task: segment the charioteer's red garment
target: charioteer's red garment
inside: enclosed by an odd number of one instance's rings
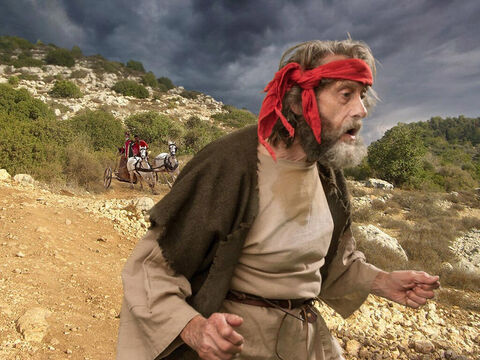
[[[139,156],[140,154],[140,147],[144,147],[148,148],[148,144],[145,141],[141,140],[137,143],[135,143],[132,145],[133,155],[135,156]]]
[[[133,156],[133,153],[132,146],[134,142],[130,139],[125,141],[125,145],[124,147],[125,151],[124,154],[126,159]]]

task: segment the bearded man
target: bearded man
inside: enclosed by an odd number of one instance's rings
[[[341,349],[314,307],[314,301],[323,301],[345,317],[353,313],[371,292],[415,309],[424,304],[438,286],[438,277],[415,271],[385,272],[366,262],[363,254],[356,250],[351,231],[350,205],[341,168],[357,164],[366,153],[357,134],[374,97],[371,88],[376,65],[369,49],[363,42],[347,41],[313,41],[300,44],[287,51],[280,62],[280,69],[266,88],[267,93],[260,112],[258,126],[242,129],[207,146],[187,164],[170,192],[150,212],[152,227],[136,247],[123,271],[124,294],[116,359],[293,359],[343,359]]]

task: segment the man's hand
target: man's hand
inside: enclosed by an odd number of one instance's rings
[[[197,352],[201,359],[208,360],[227,360],[231,359],[237,354],[241,352],[243,347],[243,337],[233,329],[243,324],[243,319],[237,315],[226,313],[214,313],[207,319],[199,315],[195,316],[185,327],[182,331],[180,335],[183,341]]]
[[[438,276],[433,276],[421,271],[395,271],[390,273],[380,272],[375,279],[373,283],[371,292],[376,295],[384,297],[400,304],[415,308],[425,304],[427,300],[433,298],[435,293],[432,291],[440,286]]]

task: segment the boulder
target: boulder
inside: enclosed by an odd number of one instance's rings
[[[393,184],[389,183],[386,181],[380,179],[370,178],[366,181],[365,185],[368,187],[381,189],[386,190],[391,190],[394,188]]]
[[[155,204],[154,200],[148,197],[141,197],[136,199],[135,199],[132,201],[134,206],[141,212],[148,212]]]
[[[16,321],[17,329],[23,336],[26,341],[33,342],[41,342],[47,333],[49,324],[46,319],[48,317],[51,315],[51,311],[40,307],[36,307],[28,310]]]
[[[14,181],[23,185],[34,185],[35,181],[32,176],[31,176],[27,174],[16,174],[14,177]]]
[[[390,236],[384,232],[373,225],[368,225],[366,226],[359,226],[358,229],[364,234],[367,241],[372,241],[377,243],[394,251],[404,260],[408,261],[407,255],[396,239]]]
[[[7,181],[11,179],[11,175],[4,169],[0,169],[0,181]]]

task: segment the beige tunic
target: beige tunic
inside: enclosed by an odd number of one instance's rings
[[[270,155],[260,152],[263,146],[259,150],[258,178],[259,194],[259,212],[247,236],[243,250],[231,281],[231,289],[270,298],[285,299],[312,298],[318,296],[321,286],[320,268],[323,264],[331,239],[334,225],[318,173],[316,164],[278,159],[276,163]]]

